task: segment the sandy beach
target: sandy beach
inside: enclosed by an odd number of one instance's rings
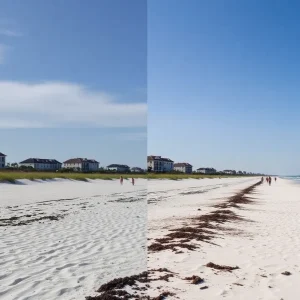
[[[158,291],[170,293],[168,299],[261,299],[266,300],[285,299],[297,299],[295,288],[300,279],[300,221],[299,217],[300,205],[299,199],[300,186],[288,180],[280,179],[270,186],[266,183],[254,187],[250,194],[240,195],[236,198],[232,197],[245,189],[258,182],[260,178],[253,179],[203,180],[199,181],[189,180],[177,183],[155,182],[148,184],[149,197],[148,218],[149,223],[148,244],[149,248],[148,261],[148,270],[166,268],[162,275],[167,275],[163,280],[150,282],[151,288],[147,291],[151,297],[157,295]],[[164,240],[174,229],[185,228],[187,232],[194,232],[190,228],[198,228],[196,232],[204,236],[195,236],[191,241],[183,235],[174,235],[174,239]],[[222,212],[218,218],[206,218],[208,226],[200,227],[199,217],[213,215],[217,211]],[[178,245],[165,250],[150,250],[158,241],[163,245],[179,243]],[[196,246],[192,250],[181,248],[179,244]],[[218,271],[218,265],[232,267]],[[229,218],[219,218],[226,213]],[[177,229],[177,233],[184,232]],[[185,280],[186,276],[192,278]]]
[[[260,299],[264,300],[295,299],[295,287],[300,278],[300,221],[298,215],[300,207],[298,196],[300,185],[285,179],[280,179],[269,186],[266,182],[259,184],[260,178],[161,180],[138,181],[134,188],[128,181],[122,187],[115,181],[76,182],[64,180],[49,182],[23,182],[18,185],[1,184],[1,232],[0,253],[1,257],[0,286],[0,299],[86,299],[132,299]],[[148,249],[148,264],[147,259],[146,238]]]
[[[130,295],[138,294],[135,299],[148,299],[152,300],[167,299],[259,299],[263,300],[288,299],[297,299],[295,288],[300,279],[300,242],[298,234],[300,228],[298,195],[300,186],[291,181],[280,179],[270,186],[265,182],[260,185],[260,178],[238,178],[234,179],[210,179],[173,181],[163,180],[159,181],[153,180],[148,182],[148,272],[131,277],[116,279],[101,287],[103,298],[90,298],[94,299],[130,299]],[[104,298],[117,292],[120,298]],[[128,298],[123,298],[119,295],[128,296]]]
[[[1,233],[0,246],[0,299],[22,299],[41,300],[61,299],[65,300],[80,299],[93,295],[100,285],[116,277],[132,275],[146,270],[146,221],[147,215],[146,192],[146,180],[136,180],[136,185],[132,186],[130,182],[125,180],[122,187],[118,181],[93,180],[85,182],[66,180],[40,181],[33,181],[22,180],[17,184],[0,184],[0,229]]]

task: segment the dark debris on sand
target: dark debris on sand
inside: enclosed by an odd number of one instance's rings
[[[237,231],[223,226],[225,224],[234,222],[249,221],[235,213],[229,208],[236,208],[241,209],[240,204],[248,204],[254,202],[248,195],[252,193],[257,186],[261,184],[261,182],[259,182],[243,190],[230,198],[223,203],[212,206],[218,209],[209,213],[191,218],[191,223],[192,224],[169,230],[169,233],[162,238],[158,239],[148,247],[148,250],[152,252],[157,252],[167,250],[171,250],[176,253],[179,252],[178,248],[186,249],[192,251],[200,247],[199,244],[195,244],[195,242],[204,242],[214,244],[212,240],[223,231],[226,232],[238,233]]]
[[[240,268],[237,266],[234,267],[222,265],[218,265],[211,262],[210,262],[205,266],[207,267],[222,271],[226,271],[230,272],[234,270],[235,270]]]
[[[166,297],[175,295],[176,294],[166,291],[162,292],[161,294],[156,297],[152,297],[142,294],[150,287],[149,282],[154,281],[169,281],[169,277],[174,277],[174,273],[169,270],[165,268],[161,268],[157,269],[153,269],[140,274],[121,278],[117,278],[108,282],[108,283],[101,285],[97,291],[101,295],[94,296],[90,296],[86,297],[86,300],[128,300],[132,299],[141,300],[162,300],[166,299]],[[156,273],[168,273],[155,278],[149,278],[148,275],[152,275]],[[128,292],[123,288],[129,286],[136,292],[133,294]],[[137,292],[138,291],[143,295],[138,295]]]
[[[204,282],[204,278],[203,280],[201,277],[194,275],[190,277],[186,277],[183,279],[190,281],[191,284],[199,284]]]

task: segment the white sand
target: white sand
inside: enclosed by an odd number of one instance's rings
[[[229,197],[257,182],[260,178],[244,178],[240,179],[212,179],[173,181],[165,180],[149,180],[148,185],[148,200],[150,204],[146,205],[146,197],[147,184],[146,180],[137,180],[135,187],[125,181],[123,187],[116,181],[106,181],[76,182],[64,180],[35,183],[24,181],[20,185],[0,184],[0,219],[18,217],[10,221],[1,220],[0,225],[32,220],[41,216],[52,216],[63,215],[62,220],[43,220],[20,226],[0,226],[1,235],[0,244],[0,299],[31,299],[35,300],[52,299],[82,299],[89,295],[96,295],[95,290],[102,284],[112,279],[137,274],[145,270],[147,266],[145,245],[148,207],[148,245],[152,244],[155,238],[162,238],[172,229],[184,224],[189,225],[188,218],[208,213],[215,210],[212,205],[222,203]],[[233,235],[228,232],[222,232],[211,241],[218,245],[201,242],[197,242],[200,248],[193,251],[182,249],[183,253],[176,254],[170,250],[148,253],[148,269],[167,268],[175,273],[168,282],[163,280],[149,282],[151,289],[146,292],[151,296],[158,296],[163,290],[177,293],[167,299],[244,299],[281,300],[298,299],[296,287],[300,279],[300,202],[298,198],[300,186],[284,179],[280,179],[270,187],[266,184],[256,187],[255,203],[242,205],[246,210],[230,209],[253,222],[239,222],[225,225],[243,231],[243,235]],[[231,273],[216,271],[205,266],[209,261],[221,265],[240,266]],[[182,278],[198,274],[205,281],[199,285],[193,285]],[[285,270],[293,274],[289,276],[282,275]],[[208,286],[208,289],[200,290],[202,286]]]
[[[146,180],[137,179],[135,187],[128,181],[124,180],[124,185],[120,186],[119,181],[105,181],[97,180],[86,182],[63,180],[55,180],[51,182],[39,182],[21,181],[19,185],[7,184],[0,184],[0,219],[15,217],[18,219],[7,221],[0,221],[1,225],[23,221],[29,221],[44,216],[51,216],[64,215],[64,218],[57,220],[43,220],[20,226],[0,226],[1,235],[0,244],[0,299],[44,300],[59,299],[67,300],[72,299],[83,299],[87,296],[93,295],[95,290],[102,284],[117,277],[132,275],[146,270],[147,256],[145,247],[146,239],[146,220],[147,216],[146,193]]]
[[[231,227],[244,230],[244,235],[226,235],[213,240],[218,246],[200,242],[201,248],[193,251],[183,249],[183,254],[176,254],[170,250],[148,253],[148,269],[159,268],[166,268],[177,273],[169,282],[164,281],[152,282],[149,294],[156,297],[160,291],[169,291],[177,294],[167,298],[170,299],[211,299],[244,299],[281,300],[299,299],[296,286],[300,281],[300,220],[299,216],[300,208],[299,194],[300,186],[287,180],[279,179],[275,184],[274,180],[271,186],[264,184],[256,188],[257,194],[252,195],[258,201],[254,204],[243,205],[247,210],[233,210],[240,215],[256,222],[250,223],[236,223],[230,224]],[[188,180],[177,182],[152,182],[148,185],[149,197],[159,201],[148,205],[149,235],[152,239],[148,241],[149,245],[153,243],[153,238],[162,238],[170,229],[182,224],[187,217],[206,213],[213,210],[211,204],[223,203],[219,197],[226,198],[258,181],[257,179]],[[215,271],[205,266],[209,262],[221,265],[238,266],[241,268],[230,273]],[[183,279],[185,276],[198,275],[204,279],[204,283],[197,285],[193,285]],[[197,194],[181,195],[182,191],[201,191],[201,189],[206,192]],[[293,274],[289,276],[282,275],[285,270]],[[202,286],[208,286],[208,289],[200,290]],[[159,290],[155,287],[164,286]],[[199,207],[202,211],[196,211]]]

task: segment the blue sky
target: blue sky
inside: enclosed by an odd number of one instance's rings
[[[127,164],[131,167],[137,166],[146,168],[145,156],[146,150],[145,136],[137,129],[117,128],[66,128],[62,130],[59,128],[36,128],[34,129],[12,129],[0,130],[1,139],[6,142],[1,144],[1,152],[7,155],[7,162],[19,162],[31,157],[44,158],[53,158],[62,162],[70,158],[79,157],[97,159],[103,167],[113,163]]]
[[[83,0],[51,1],[27,0],[5,0],[1,2],[0,17],[0,135],[2,139],[0,152],[6,152],[14,160],[22,159],[24,155],[15,152],[26,150],[18,148],[18,139],[24,135],[30,140],[25,157],[32,153],[41,157],[49,156],[64,159],[68,151],[73,152],[69,145],[53,146],[64,142],[60,138],[68,135],[68,144],[79,144],[78,139],[77,128],[94,128],[90,133],[86,130],[82,130],[80,136],[85,142],[78,146],[78,156],[91,156],[107,162],[116,161],[128,163],[122,153],[130,153],[132,164],[141,164],[141,150],[146,157],[147,95],[147,17],[146,2],[137,0],[126,1],[118,0],[92,0],[87,3]],[[98,151],[104,138],[107,144],[103,153]],[[44,143],[48,134],[52,136],[53,143]],[[52,130],[46,128],[60,128],[60,131]],[[107,159],[102,159],[103,155],[108,155]],[[97,149],[93,152],[90,145]],[[36,153],[37,146],[40,150]]]
[[[299,19],[300,3],[280,1],[203,1],[191,0],[187,2],[167,0],[153,0],[148,2],[148,152],[150,154],[166,156],[178,162],[185,161],[189,162],[196,168],[210,166],[219,169],[231,168],[240,170],[281,174],[300,174],[300,162],[297,158],[300,152],[299,128],[300,112],[299,88],[300,76],[300,41],[300,24]]]

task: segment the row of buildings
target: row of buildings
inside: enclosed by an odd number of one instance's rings
[[[71,169],[86,172],[99,171],[99,162],[94,159],[80,158],[74,158],[66,160],[62,163],[54,159],[29,158],[19,163],[18,166],[31,168],[42,171],[54,171],[62,169]],[[185,162],[175,163],[170,159],[152,155],[147,157],[147,163],[148,171],[157,173],[162,172],[168,173],[169,172],[179,172],[189,174],[193,173],[212,174],[217,174],[215,173],[224,174],[239,175],[254,174],[243,171],[227,170],[218,171],[214,168],[202,167],[193,171],[193,166],[190,164]],[[111,164],[106,167],[106,170],[114,172],[125,173],[131,172],[140,173],[146,171],[141,168],[135,167],[131,168],[127,165],[119,164]],[[6,155],[0,152],[0,169],[6,167]]]
[[[244,171],[226,170],[218,171],[214,168],[204,167],[199,168],[194,171],[193,172],[193,167],[191,164],[184,162],[174,163],[174,161],[168,158],[164,158],[160,156],[157,156],[151,155],[147,157],[147,163],[148,171],[151,172],[179,172],[189,174],[193,173],[212,174],[222,174],[237,175],[235,174],[242,175],[253,175],[253,173],[248,173]]]
[[[54,159],[30,158],[22,161],[18,164],[19,167],[23,167],[32,168],[41,171],[54,171],[62,169],[72,169],[85,172],[90,172],[97,171],[101,168],[99,167],[100,163],[94,159],[82,158],[74,158],[66,160],[62,163]],[[106,167],[106,170],[110,171],[127,173],[128,172],[144,172],[143,168],[135,167],[131,168],[127,165],[119,164],[111,164]],[[6,155],[0,152],[0,168],[6,168]]]

